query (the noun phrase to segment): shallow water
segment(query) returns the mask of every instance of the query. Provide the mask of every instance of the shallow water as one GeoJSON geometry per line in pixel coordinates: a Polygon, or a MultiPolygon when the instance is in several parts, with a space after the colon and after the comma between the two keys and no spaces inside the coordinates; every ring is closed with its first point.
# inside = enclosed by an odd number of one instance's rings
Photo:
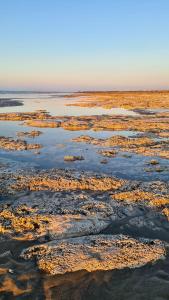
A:
{"type": "MultiPolygon", "coordinates": [[[[0,150],[0,160],[6,159],[17,162],[28,162],[39,168],[75,168],[79,170],[86,170],[106,173],[128,179],[139,179],[143,180],[158,179],[167,180],[168,176],[168,169],[160,173],[152,172],[148,173],[144,171],[146,164],[149,160],[149,157],[133,154],[131,158],[125,157],[124,153],[119,153],[116,157],[107,159],[108,163],[106,164],[101,164],[100,162],[104,157],[98,154],[98,150],[103,149],[102,147],[81,143],[72,142],[72,139],[81,135],[88,135],[97,138],[107,138],[114,135],[132,136],[136,134],[136,132],[130,131],[96,131],[89,130],[81,131],[69,131],[62,128],[41,128],[38,129],[44,133],[38,137],[32,138],[23,137],[24,139],[30,143],[39,143],[43,146],[37,155],[37,151],[8,151],[0,150]],[[64,155],[81,155],[84,157],[84,161],[64,162],[64,155]]],[[[18,107],[12,107],[0,108],[0,112],[17,112],[34,111],[38,109],[45,109],[54,115],[89,115],[112,114],[134,115],[136,113],[123,109],[84,108],[80,107],[66,106],[67,103],[72,103],[78,99],[63,98],[63,94],[45,94],[47,93],[38,94],[28,93],[24,94],[20,93],[11,94],[3,94],[0,96],[4,98],[21,99],[25,105],[18,107]]],[[[17,138],[16,132],[23,131],[37,130],[37,128],[24,126],[23,122],[7,121],[0,121],[0,135],[4,136],[17,138]]],[[[161,165],[161,166],[168,165],[168,161],[164,159],[158,159],[161,165]]]]}
{"type": "Polygon", "coordinates": [[[94,107],[92,108],[73,106],[67,106],[66,104],[77,102],[79,99],[77,96],[76,99],[62,97],[70,94],[66,93],[59,93],[54,95],[51,93],[47,94],[47,93],[38,94],[28,93],[24,94],[18,93],[13,94],[7,93],[9,94],[0,94],[0,97],[5,98],[10,98],[14,100],[21,100],[24,105],[17,107],[6,107],[0,108],[0,113],[7,112],[31,112],[39,109],[43,109],[48,111],[52,115],[62,116],[63,115],[72,116],[72,115],[76,116],[83,115],[94,115],[111,114],[132,115],[136,115],[136,113],[120,108],[107,109],[94,107]]]}

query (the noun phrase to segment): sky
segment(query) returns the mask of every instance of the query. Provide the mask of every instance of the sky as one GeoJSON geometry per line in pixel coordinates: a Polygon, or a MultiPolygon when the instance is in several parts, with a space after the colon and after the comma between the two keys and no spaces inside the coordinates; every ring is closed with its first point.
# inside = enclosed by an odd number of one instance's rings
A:
{"type": "Polygon", "coordinates": [[[0,90],[28,90],[59,91],[94,90],[123,90],[154,89],[169,89],[169,0],[163,0],[0,0],[0,90]]]}

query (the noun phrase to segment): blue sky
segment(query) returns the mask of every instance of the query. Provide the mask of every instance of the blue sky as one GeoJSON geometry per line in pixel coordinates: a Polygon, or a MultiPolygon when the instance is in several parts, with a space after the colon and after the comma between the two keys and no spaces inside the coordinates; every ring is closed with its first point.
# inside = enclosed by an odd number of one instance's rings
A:
{"type": "Polygon", "coordinates": [[[163,0],[48,0],[0,0],[0,89],[68,90],[149,89],[169,88],[169,0],[163,0]]]}

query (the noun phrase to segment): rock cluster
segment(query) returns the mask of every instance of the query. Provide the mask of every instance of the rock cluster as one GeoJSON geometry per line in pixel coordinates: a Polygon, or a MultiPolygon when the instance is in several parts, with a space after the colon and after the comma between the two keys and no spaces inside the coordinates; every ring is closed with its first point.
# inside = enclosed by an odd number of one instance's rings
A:
{"type": "MultiPolygon", "coordinates": [[[[122,232],[135,230],[139,232],[144,231],[157,238],[162,236],[167,240],[169,227],[168,196],[169,186],[160,182],[148,183],[124,181],[116,178],[95,175],[90,173],[81,173],[73,171],[53,170],[46,171],[30,171],[26,174],[18,173],[11,175],[13,182],[10,187],[6,186],[5,190],[13,190],[16,200],[1,204],[0,211],[0,226],[1,240],[30,241],[38,241],[39,244],[26,249],[22,253],[22,259],[36,259],[39,269],[51,274],[63,274],[67,272],[73,272],[84,269],[90,272],[97,270],[107,270],[139,267],[149,262],[153,262],[165,256],[167,244],[151,239],[132,238],[127,235],[121,235],[122,232]]],[[[5,177],[10,175],[4,173],[3,183],[5,187],[5,177]]]]}
{"type": "Polygon", "coordinates": [[[101,191],[118,190],[126,181],[119,179],[115,178],[106,176],[98,175],[91,176],[90,173],[88,176],[79,173],[69,172],[59,172],[54,169],[49,171],[40,171],[37,175],[32,174],[24,175],[20,174],[17,178],[16,182],[12,186],[13,189],[18,190],[30,190],[34,191],[47,190],[57,191],[64,190],[82,190],[101,191]]]}
{"type": "Polygon", "coordinates": [[[31,130],[33,131],[25,132],[21,132],[23,131],[17,132],[17,136],[21,138],[22,137],[27,137],[32,138],[40,136],[42,133],[41,131],[35,130],[31,130]]]}
{"type": "Polygon", "coordinates": [[[20,121],[31,120],[35,119],[44,120],[50,117],[50,116],[46,111],[42,110],[38,110],[34,112],[23,112],[13,113],[15,112],[7,113],[1,113],[0,116],[0,120],[5,121],[20,121]]]}
{"type": "Polygon", "coordinates": [[[124,152],[128,152],[140,154],[146,156],[159,156],[159,157],[168,159],[169,157],[169,142],[168,140],[162,141],[153,140],[152,138],[139,136],[141,137],[132,137],[128,138],[123,136],[113,136],[109,138],[105,139],[99,139],[88,136],[79,136],[81,137],[74,138],[73,141],[76,142],[84,142],[86,143],[104,147],[113,147],[113,149],[108,149],[100,150],[99,153],[106,156],[115,156],[110,154],[112,153],[116,154],[117,149],[119,149],[124,152]]]}
{"type": "Polygon", "coordinates": [[[27,142],[23,140],[19,139],[15,140],[11,138],[1,136],[0,139],[0,148],[2,149],[15,151],[18,150],[18,151],[27,150],[38,149],[42,147],[40,144],[30,144],[27,142]]]}

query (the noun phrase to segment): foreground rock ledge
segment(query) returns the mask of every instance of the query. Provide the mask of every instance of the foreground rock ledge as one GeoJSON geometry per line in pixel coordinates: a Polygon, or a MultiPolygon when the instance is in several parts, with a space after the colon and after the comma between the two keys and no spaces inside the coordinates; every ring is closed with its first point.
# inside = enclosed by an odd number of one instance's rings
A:
{"type": "Polygon", "coordinates": [[[165,256],[165,248],[163,243],[157,240],[149,240],[141,239],[137,240],[123,235],[96,235],[94,236],[86,236],[78,238],[72,238],[59,241],[56,240],[39,246],[33,246],[23,251],[21,255],[23,259],[31,259],[35,257],[37,260],[38,267],[43,271],[54,275],[83,270],[90,272],[98,270],[103,270],[122,269],[126,267],[133,268],[142,266],[149,262],[155,261],[165,256]]]}

